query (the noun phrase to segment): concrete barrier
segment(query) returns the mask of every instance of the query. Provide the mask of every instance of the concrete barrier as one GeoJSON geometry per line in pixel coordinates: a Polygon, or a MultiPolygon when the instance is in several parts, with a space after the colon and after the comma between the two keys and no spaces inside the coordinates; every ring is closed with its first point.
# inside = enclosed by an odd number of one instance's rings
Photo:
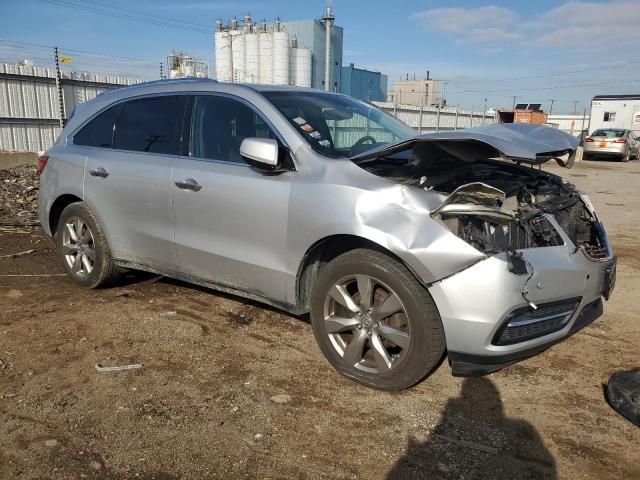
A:
{"type": "Polygon", "coordinates": [[[4,170],[11,169],[16,167],[21,166],[37,165],[38,161],[38,154],[34,152],[0,152],[0,170],[4,170]]]}

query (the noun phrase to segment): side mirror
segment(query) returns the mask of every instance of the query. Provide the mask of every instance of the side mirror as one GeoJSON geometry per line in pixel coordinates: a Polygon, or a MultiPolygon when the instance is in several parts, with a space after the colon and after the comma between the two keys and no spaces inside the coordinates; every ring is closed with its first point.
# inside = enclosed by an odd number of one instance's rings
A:
{"type": "Polygon", "coordinates": [[[240,146],[240,153],[244,160],[250,165],[259,169],[269,171],[275,171],[279,170],[279,149],[278,142],[273,139],[253,137],[244,138],[240,146]]]}

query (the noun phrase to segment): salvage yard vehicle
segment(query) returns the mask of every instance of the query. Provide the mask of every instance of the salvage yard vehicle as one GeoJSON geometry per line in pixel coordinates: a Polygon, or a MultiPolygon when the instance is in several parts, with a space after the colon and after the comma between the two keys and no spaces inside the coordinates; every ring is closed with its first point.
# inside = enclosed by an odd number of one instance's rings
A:
{"type": "Polygon", "coordinates": [[[616,158],[624,162],[628,162],[632,158],[640,158],[640,142],[633,131],[624,129],[598,129],[585,138],[583,147],[584,151],[583,158],[601,157],[616,158]]]}
{"type": "Polygon", "coordinates": [[[343,95],[293,87],[228,84],[192,79],[153,82],[109,91],[78,107],[55,144],[41,160],[40,219],[45,232],[55,238],[66,273],[80,285],[92,288],[110,284],[124,268],[146,270],[270,304],[295,314],[310,313],[314,335],[323,354],[340,373],[369,386],[389,390],[407,389],[429,375],[447,355],[454,375],[488,373],[543,351],[598,318],[615,284],[615,259],[603,227],[587,197],[563,179],[534,167],[552,159],[570,168],[578,142],[574,137],[545,126],[511,124],[417,136],[409,127],[371,105],[343,95]]]}

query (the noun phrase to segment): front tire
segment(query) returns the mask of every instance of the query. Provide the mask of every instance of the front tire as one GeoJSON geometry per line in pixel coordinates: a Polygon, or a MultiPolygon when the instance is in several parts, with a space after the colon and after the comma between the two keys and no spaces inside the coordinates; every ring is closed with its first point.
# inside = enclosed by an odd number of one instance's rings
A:
{"type": "Polygon", "coordinates": [[[66,272],[76,283],[88,288],[96,288],[109,285],[115,282],[122,271],[114,264],[104,232],[90,208],[83,202],[77,202],[67,206],[62,212],[57,226],[56,239],[62,262],[66,272]]]}
{"type": "Polygon", "coordinates": [[[371,387],[384,390],[402,390],[410,387],[426,377],[441,361],[445,348],[445,338],[442,323],[435,305],[429,293],[402,263],[379,252],[365,249],[357,249],[338,256],[321,270],[312,294],[311,309],[311,320],[316,340],[324,355],[336,370],[349,378],[371,387]]]}

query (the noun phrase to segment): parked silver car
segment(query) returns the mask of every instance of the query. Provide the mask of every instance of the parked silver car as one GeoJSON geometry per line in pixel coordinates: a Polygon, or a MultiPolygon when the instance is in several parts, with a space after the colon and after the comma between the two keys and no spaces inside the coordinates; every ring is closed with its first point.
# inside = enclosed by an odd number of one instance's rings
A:
{"type": "Polygon", "coordinates": [[[366,103],[339,94],[289,87],[226,84],[208,80],[173,80],[148,83],[110,91],[78,107],[55,144],[41,161],[40,219],[45,232],[55,237],[66,272],[81,285],[93,288],[111,283],[123,268],[147,270],[257,300],[297,314],[309,313],[319,349],[340,373],[372,387],[394,390],[406,388],[426,377],[447,355],[454,374],[488,373],[548,348],[602,315],[602,297],[608,298],[615,282],[615,261],[603,227],[586,196],[561,178],[531,167],[551,159],[570,167],[577,143],[575,138],[546,126],[505,125],[419,136],[406,125],[366,103]]]}
{"type": "Polygon", "coordinates": [[[584,151],[583,155],[585,158],[606,157],[619,159],[624,162],[628,162],[632,158],[640,158],[640,142],[633,131],[624,129],[598,129],[584,139],[583,147],[584,151]]]}

